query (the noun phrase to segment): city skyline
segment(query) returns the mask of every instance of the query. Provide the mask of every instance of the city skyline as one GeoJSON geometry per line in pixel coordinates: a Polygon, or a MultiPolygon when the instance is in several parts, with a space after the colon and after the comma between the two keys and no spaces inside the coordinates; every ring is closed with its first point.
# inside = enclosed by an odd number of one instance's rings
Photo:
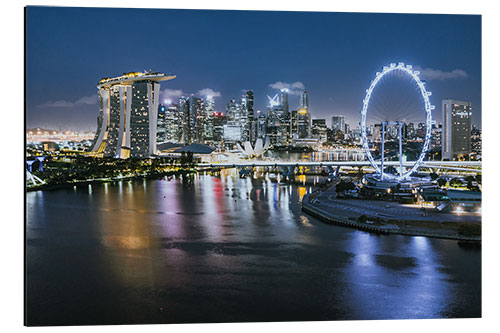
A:
{"type": "MultiPolygon", "coordinates": [[[[429,90],[433,92],[432,103],[439,106],[444,98],[471,101],[473,124],[481,127],[480,17],[463,15],[438,15],[280,12],[127,9],[28,7],[27,43],[30,51],[27,55],[27,91],[26,110],[28,127],[61,127],[82,130],[94,129],[99,110],[95,84],[104,76],[117,76],[126,71],[140,71],[151,69],[177,75],[176,81],[161,87],[161,101],[193,93],[203,96],[215,95],[215,111],[223,112],[228,101],[239,97],[244,90],[253,90],[255,94],[255,110],[266,111],[268,95],[278,94],[281,87],[290,88],[290,110],[299,106],[299,91],[308,90],[311,118],[330,120],[332,115],[344,115],[347,123],[355,127],[359,121],[359,115],[365,90],[376,71],[389,62],[402,61],[420,69],[422,78],[428,81],[429,90]],[[148,20],[153,26],[147,44],[116,55],[119,44],[130,45],[121,37],[100,39],[95,22],[105,19],[111,23],[133,17],[139,27],[148,20]],[[268,32],[273,24],[287,27],[283,33],[268,32]],[[221,29],[232,25],[235,29],[221,29]],[[368,49],[369,56],[361,52],[368,49]],[[292,22],[302,22],[299,27],[292,22]]],[[[125,37],[133,41],[143,30],[125,26],[125,37]]],[[[440,111],[438,107],[432,116],[439,121],[440,111]]]]}
{"type": "Polygon", "coordinates": [[[470,15],[98,8],[27,6],[25,10],[24,139],[24,235],[23,317],[25,326],[53,326],[334,321],[477,318],[484,317],[482,236],[484,186],[483,169],[483,131],[481,127],[482,15],[470,15]]]}

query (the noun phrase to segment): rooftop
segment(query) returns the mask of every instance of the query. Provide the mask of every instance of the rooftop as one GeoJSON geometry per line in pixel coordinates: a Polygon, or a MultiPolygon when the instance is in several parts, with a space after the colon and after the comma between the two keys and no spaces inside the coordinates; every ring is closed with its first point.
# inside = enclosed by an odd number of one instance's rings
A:
{"type": "Polygon", "coordinates": [[[121,76],[116,77],[112,78],[104,78],[100,80],[97,86],[98,89],[103,88],[107,88],[113,85],[118,84],[131,84],[136,81],[149,80],[157,82],[159,81],[172,80],[177,76],[168,74],[149,71],[143,72],[133,72],[125,73],[121,76]]]}
{"type": "Polygon", "coordinates": [[[178,149],[173,152],[177,153],[186,152],[191,152],[194,154],[210,154],[216,149],[203,144],[194,143],[194,144],[189,145],[178,149]]]}

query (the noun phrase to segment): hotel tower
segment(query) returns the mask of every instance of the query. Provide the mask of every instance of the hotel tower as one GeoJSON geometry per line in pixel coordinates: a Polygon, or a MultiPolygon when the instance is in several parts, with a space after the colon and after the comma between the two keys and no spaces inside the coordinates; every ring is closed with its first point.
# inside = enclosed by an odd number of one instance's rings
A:
{"type": "Polygon", "coordinates": [[[443,125],[442,130],[442,160],[453,160],[461,158],[468,158],[471,153],[472,108],[470,102],[447,99],[442,100],[442,121],[443,125]]]}
{"type": "Polygon", "coordinates": [[[92,152],[99,156],[118,158],[147,158],[156,153],[156,135],[160,86],[159,81],[172,80],[175,76],[161,73],[149,72],[125,73],[121,76],[113,78],[103,78],[97,85],[100,111],[97,121],[98,125],[93,144],[92,152]]]}

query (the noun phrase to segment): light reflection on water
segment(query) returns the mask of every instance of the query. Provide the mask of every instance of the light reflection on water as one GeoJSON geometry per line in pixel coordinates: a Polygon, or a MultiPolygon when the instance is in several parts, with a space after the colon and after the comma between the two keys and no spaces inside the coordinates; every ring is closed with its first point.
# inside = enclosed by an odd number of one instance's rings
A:
{"type": "Polygon", "coordinates": [[[439,270],[440,264],[436,259],[428,238],[420,237],[389,236],[400,240],[395,248],[395,244],[388,244],[387,236],[380,236],[359,231],[352,233],[349,250],[355,254],[353,265],[347,266],[346,273],[349,279],[357,287],[352,289],[356,304],[355,308],[358,315],[370,319],[382,319],[387,318],[387,312],[392,313],[395,318],[441,318],[453,302],[450,284],[447,280],[448,276],[439,270]]]}
{"type": "Polygon", "coordinates": [[[257,179],[250,177],[240,179],[237,170],[225,170],[219,178],[207,175],[174,177],[170,179],[128,181],[125,191],[123,181],[92,185],[92,191],[84,187],[27,193],[27,228],[28,318],[32,324],[76,324],[299,320],[471,317],[480,316],[480,250],[461,249],[454,241],[414,237],[377,235],[323,223],[301,211],[299,203],[317,177],[299,178],[299,185],[273,182],[263,174],[257,179]]]}

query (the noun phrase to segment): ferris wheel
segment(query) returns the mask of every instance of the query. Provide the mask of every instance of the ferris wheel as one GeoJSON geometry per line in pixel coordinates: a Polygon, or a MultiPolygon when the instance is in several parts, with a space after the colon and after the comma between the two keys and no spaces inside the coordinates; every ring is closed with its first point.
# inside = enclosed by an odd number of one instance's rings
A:
{"type": "Polygon", "coordinates": [[[371,82],[370,86],[366,91],[366,95],[363,101],[363,107],[361,113],[361,135],[363,148],[370,163],[382,181],[384,178],[399,181],[408,179],[410,175],[418,169],[425,157],[426,153],[429,149],[431,137],[432,116],[432,112],[435,108],[429,101],[430,92],[425,89],[425,83],[419,77],[419,71],[413,70],[412,66],[401,63],[392,63],[388,66],[384,66],[381,72],[377,72],[375,79],[371,82]],[[375,88],[382,83],[383,78],[396,72],[410,79],[416,86],[418,95],[422,97],[423,101],[423,109],[425,112],[425,132],[422,147],[415,162],[406,171],[403,165],[402,140],[401,130],[404,122],[399,119],[385,119],[378,124],[381,128],[381,154],[380,161],[376,161],[370,150],[367,134],[367,116],[370,111],[375,88]],[[397,174],[390,173],[386,173],[384,169],[384,154],[385,130],[388,125],[393,125],[397,127],[399,131],[399,169],[397,174]]]}

